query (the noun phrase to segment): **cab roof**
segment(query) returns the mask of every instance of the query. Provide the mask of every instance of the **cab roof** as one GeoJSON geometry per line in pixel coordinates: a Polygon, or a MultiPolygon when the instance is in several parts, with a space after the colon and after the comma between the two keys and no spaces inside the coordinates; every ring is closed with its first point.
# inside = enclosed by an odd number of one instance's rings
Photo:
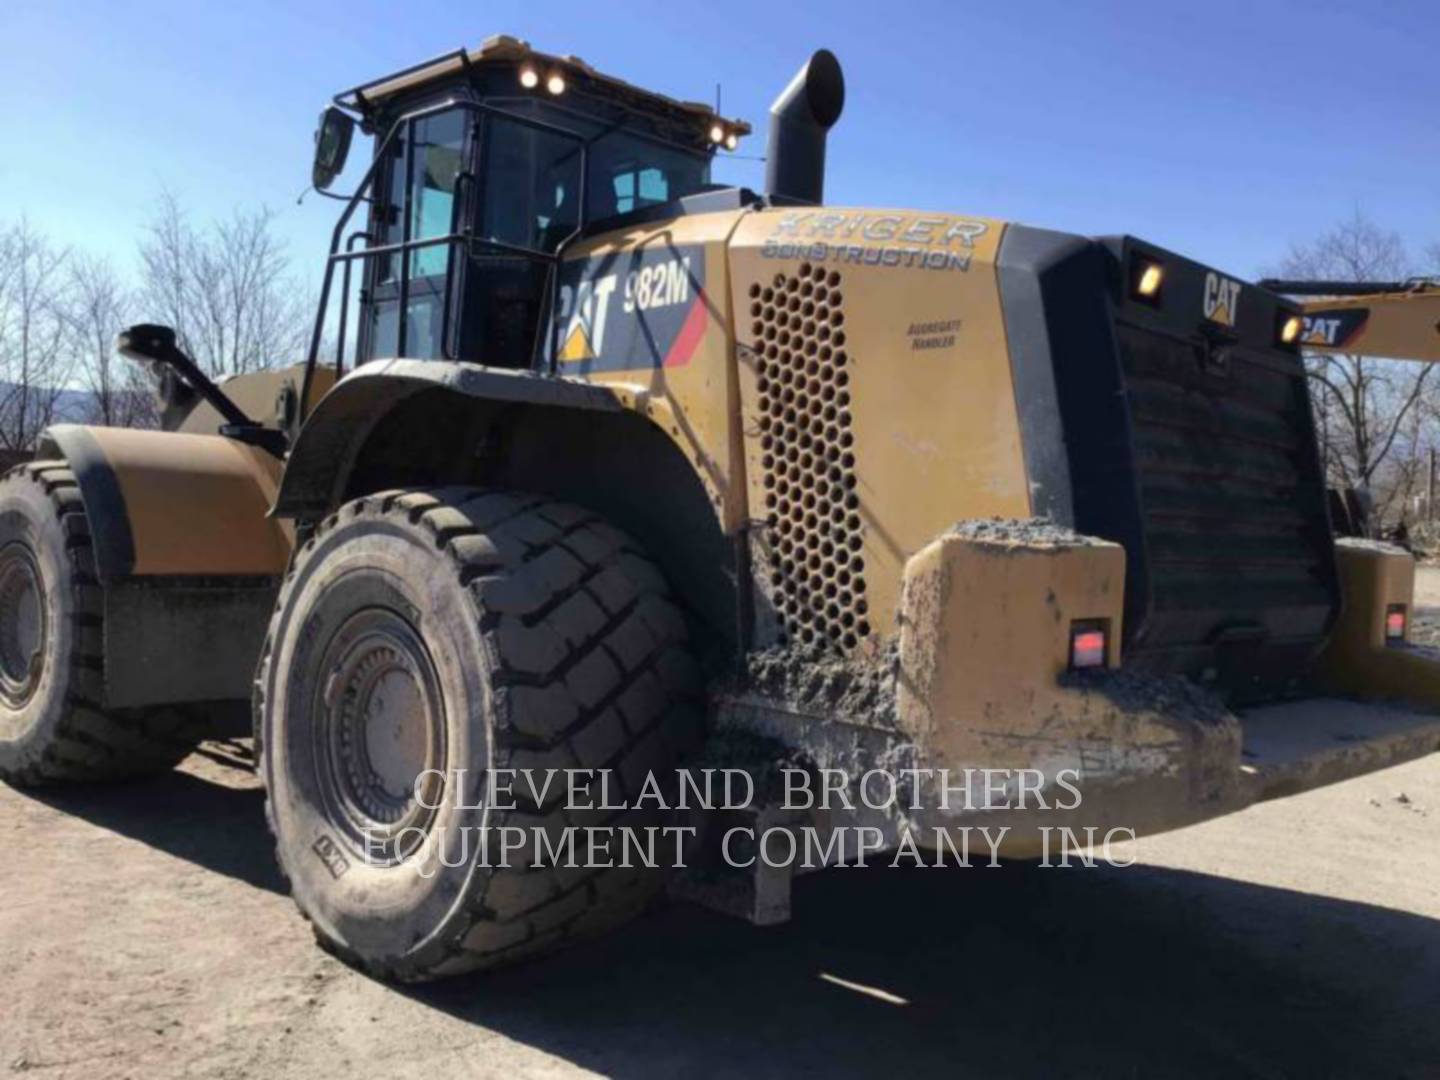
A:
{"type": "Polygon", "coordinates": [[[364,113],[370,113],[387,99],[403,92],[411,91],[448,76],[464,72],[473,65],[502,63],[520,65],[528,62],[543,70],[560,69],[570,82],[578,75],[596,87],[641,108],[691,116],[700,124],[716,118],[739,135],[749,134],[752,128],[746,121],[721,117],[712,107],[701,103],[681,101],[636,86],[623,80],[601,73],[578,57],[571,55],[559,56],[534,50],[526,41],[507,35],[492,35],[474,49],[461,49],[384,76],[337,94],[334,100],[341,107],[364,113]]]}

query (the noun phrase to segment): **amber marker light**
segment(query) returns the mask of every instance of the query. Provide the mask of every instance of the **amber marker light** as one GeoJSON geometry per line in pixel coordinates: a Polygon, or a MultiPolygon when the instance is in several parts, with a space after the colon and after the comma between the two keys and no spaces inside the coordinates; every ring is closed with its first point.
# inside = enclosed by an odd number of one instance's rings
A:
{"type": "Polygon", "coordinates": [[[1158,262],[1148,262],[1143,264],[1136,278],[1135,285],[1135,292],[1138,297],[1151,301],[1158,298],[1164,277],[1163,267],[1158,262]]]}

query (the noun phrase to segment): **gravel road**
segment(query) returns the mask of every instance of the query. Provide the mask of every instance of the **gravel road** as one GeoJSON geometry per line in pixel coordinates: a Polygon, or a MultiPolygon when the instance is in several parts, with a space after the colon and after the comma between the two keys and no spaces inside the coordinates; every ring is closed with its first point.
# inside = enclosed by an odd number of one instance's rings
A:
{"type": "MultiPolygon", "coordinates": [[[[799,882],[792,924],[763,930],[678,904],[611,938],[528,967],[416,989],[395,989],[361,977],[319,951],[286,895],[272,860],[255,780],[240,757],[212,746],[158,784],[35,795],[0,787],[0,833],[8,855],[0,900],[0,1071],[48,1077],[442,1078],[479,1076],[888,1075],[899,1069],[936,1070],[932,1075],[1023,1076],[1041,1075],[1440,1076],[1440,755],[1135,845],[1139,863],[1127,869],[834,870],[799,882]]],[[[1440,570],[1424,572],[1425,600],[1440,606],[1440,570]]]]}

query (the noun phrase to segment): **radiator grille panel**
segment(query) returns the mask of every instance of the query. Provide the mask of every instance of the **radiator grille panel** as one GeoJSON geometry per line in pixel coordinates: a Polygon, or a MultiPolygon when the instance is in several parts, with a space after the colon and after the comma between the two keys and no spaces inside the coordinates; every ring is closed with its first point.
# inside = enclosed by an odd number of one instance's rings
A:
{"type": "Polygon", "coordinates": [[[770,532],[773,593],[786,640],[850,651],[871,633],[864,575],[864,531],[857,488],[841,273],[803,262],[795,275],[776,274],[770,286],[754,285],[750,292],[750,312],[758,359],[756,365],[767,526],[770,532]]]}

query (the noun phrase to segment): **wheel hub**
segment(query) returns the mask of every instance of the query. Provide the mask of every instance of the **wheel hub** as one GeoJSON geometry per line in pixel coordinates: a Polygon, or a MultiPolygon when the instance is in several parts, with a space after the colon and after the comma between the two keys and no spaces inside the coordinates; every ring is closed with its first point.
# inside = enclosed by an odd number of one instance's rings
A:
{"type": "Polygon", "coordinates": [[[423,640],[407,620],[389,609],[370,609],[353,615],[338,631],[325,653],[322,701],[317,711],[317,762],[328,815],[372,863],[400,862],[422,842],[434,818],[433,806],[443,785],[445,748],[443,706],[433,663],[423,640]]]}
{"type": "Polygon", "coordinates": [[[0,696],[12,707],[23,705],[32,695],[39,680],[47,634],[47,606],[40,573],[29,547],[19,543],[10,543],[0,550],[0,696]]]}

